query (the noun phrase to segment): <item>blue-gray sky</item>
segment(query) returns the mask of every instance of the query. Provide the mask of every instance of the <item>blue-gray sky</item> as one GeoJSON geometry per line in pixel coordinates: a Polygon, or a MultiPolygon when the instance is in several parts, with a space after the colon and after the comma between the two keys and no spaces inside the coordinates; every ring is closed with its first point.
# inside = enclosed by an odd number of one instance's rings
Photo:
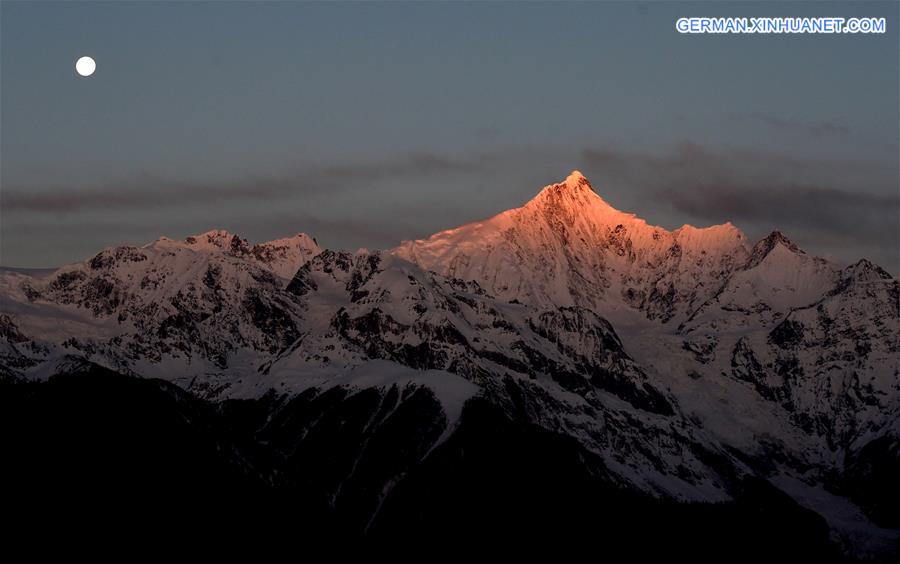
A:
{"type": "Polygon", "coordinates": [[[383,248],[520,205],[545,185],[578,168],[609,203],[668,228],[731,221],[756,238],[777,227],[807,250],[845,263],[866,256],[898,274],[900,211],[898,124],[900,120],[900,3],[771,2],[416,3],[196,2],[1,2],[0,15],[0,264],[31,267],[54,266],[87,258],[102,247],[225,228],[256,242],[305,231],[330,248],[383,248]],[[674,31],[678,16],[885,16],[888,30],[884,35],[686,36],[674,31]],[[77,76],[73,62],[83,54],[96,58],[98,69],[90,79],[77,76]]]}

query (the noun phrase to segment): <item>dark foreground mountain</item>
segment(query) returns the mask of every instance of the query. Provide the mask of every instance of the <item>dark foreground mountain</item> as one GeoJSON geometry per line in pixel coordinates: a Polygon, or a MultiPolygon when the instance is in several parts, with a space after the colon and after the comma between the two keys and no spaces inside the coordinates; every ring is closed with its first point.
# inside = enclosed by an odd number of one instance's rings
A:
{"type": "Polygon", "coordinates": [[[373,543],[486,542],[502,546],[586,547],[605,554],[800,558],[819,561],[846,557],[887,560],[896,557],[900,525],[900,283],[864,259],[844,269],[807,254],[778,231],[753,245],[732,225],[667,231],[609,207],[580,173],[548,187],[522,208],[383,252],[322,251],[307,235],[255,245],[219,230],[177,242],[164,238],[143,247],[117,247],[42,277],[16,272],[0,272],[0,371],[3,381],[4,483],[13,484],[23,512],[84,506],[104,508],[116,524],[147,520],[148,508],[178,507],[168,517],[194,527],[216,526],[373,543]]]}
{"type": "Polygon", "coordinates": [[[552,547],[559,555],[600,548],[605,556],[714,558],[731,553],[750,558],[771,556],[839,562],[841,555],[829,539],[825,521],[761,479],[741,479],[735,500],[713,504],[681,503],[657,498],[624,486],[600,460],[571,438],[511,417],[492,403],[478,398],[466,404],[456,431],[446,442],[436,444],[447,424],[439,402],[427,387],[311,390],[290,399],[269,394],[260,398],[213,403],[197,398],[164,381],[130,378],[90,364],[43,382],[4,381],[1,385],[3,481],[13,485],[5,507],[26,522],[104,530],[106,534],[135,535],[135,529],[156,527],[163,518],[167,531],[189,530],[191,534],[288,536],[292,543],[354,542],[399,553],[461,541],[470,547],[506,547],[510,553],[552,547]],[[404,478],[386,498],[379,495],[400,475],[404,478]]]}

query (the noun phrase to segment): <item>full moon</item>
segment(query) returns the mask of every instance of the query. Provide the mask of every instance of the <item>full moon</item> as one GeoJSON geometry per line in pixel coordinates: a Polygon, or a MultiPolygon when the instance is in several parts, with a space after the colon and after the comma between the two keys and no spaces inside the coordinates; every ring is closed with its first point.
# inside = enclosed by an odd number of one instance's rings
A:
{"type": "Polygon", "coordinates": [[[82,76],[87,77],[91,75],[95,72],[96,66],[95,60],[87,56],[85,56],[78,59],[75,65],[76,70],[78,74],[82,76]]]}

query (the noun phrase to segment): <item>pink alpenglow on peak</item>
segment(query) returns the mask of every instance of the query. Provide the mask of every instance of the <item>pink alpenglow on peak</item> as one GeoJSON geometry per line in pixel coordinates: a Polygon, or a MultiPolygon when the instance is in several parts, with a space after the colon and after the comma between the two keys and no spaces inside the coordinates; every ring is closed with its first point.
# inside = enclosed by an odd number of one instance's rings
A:
{"type": "Polygon", "coordinates": [[[634,214],[617,210],[598,195],[586,177],[574,170],[563,182],[548,185],[522,207],[503,212],[491,218],[438,233],[426,239],[404,242],[391,252],[424,268],[448,276],[477,280],[488,292],[506,299],[528,300],[545,306],[578,305],[606,313],[624,308],[643,310],[648,318],[666,320],[685,316],[714,294],[731,272],[745,264],[750,250],[747,238],[731,223],[704,228],[686,225],[673,231],[651,225],[634,214]]]}
{"type": "Polygon", "coordinates": [[[565,184],[570,187],[576,188],[586,186],[592,189],[589,182],[585,176],[581,172],[577,170],[573,170],[565,180],[565,184]]]}
{"type": "Polygon", "coordinates": [[[604,208],[608,211],[617,211],[606,203],[596,192],[586,177],[580,172],[575,169],[563,182],[549,185],[543,188],[525,207],[534,206],[553,206],[563,208],[573,208],[582,207],[599,211],[604,208]]]}

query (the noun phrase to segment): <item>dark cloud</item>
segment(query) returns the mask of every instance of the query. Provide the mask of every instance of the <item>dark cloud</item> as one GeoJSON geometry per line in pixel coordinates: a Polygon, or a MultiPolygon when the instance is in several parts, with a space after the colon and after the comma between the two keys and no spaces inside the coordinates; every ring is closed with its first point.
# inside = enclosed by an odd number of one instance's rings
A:
{"type": "Polygon", "coordinates": [[[741,121],[752,121],[760,123],[785,133],[806,135],[817,138],[829,136],[838,136],[850,133],[850,128],[846,125],[829,121],[822,121],[813,123],[809,123],[794,119],[784,118],[759,112],[750,112],[736,115],[737,119],[741,121]]]}
{"type": "Polygon", "coordinates": [[[356,190],[381,181],[475,173],[486,169],[494,157],[486,155],[466,160],[459,160],[421,153],[393,160],[345,164],[309,166],[279,175],[247,177],[239,180],[219,183],[203,181],[179,181],[148,175],[138,175],[86,190],[62,186],[36,189],[32,187],[16,186],[5,187],[0,194],[0,205],[6,211],[25,211],[58,215],[82,210],[162,207],[181,207],[216,202],[308,196],[356,190]]]}
{"type": "Polygon", "coordinates": [[[636,191],[648,200],[672,207],[667,214],[706,224],[730,220],[753,236],[759,236],[775,228],[781,229],[812,251],[836,255],[845,260],[854,260],[850,253],[868,249],[867,256],[879,260],[887,267],[896,270],[898,242],[900,235],[900,195],[897,191],[896,169],[885,164],[798,158],[767,154],[759,151],[731,151],[713,152],[694,144],[684,144],[668,155],[657,155],[609,150],[586,150],[583,157],[592,173],[625,189],[636,191]]]}

